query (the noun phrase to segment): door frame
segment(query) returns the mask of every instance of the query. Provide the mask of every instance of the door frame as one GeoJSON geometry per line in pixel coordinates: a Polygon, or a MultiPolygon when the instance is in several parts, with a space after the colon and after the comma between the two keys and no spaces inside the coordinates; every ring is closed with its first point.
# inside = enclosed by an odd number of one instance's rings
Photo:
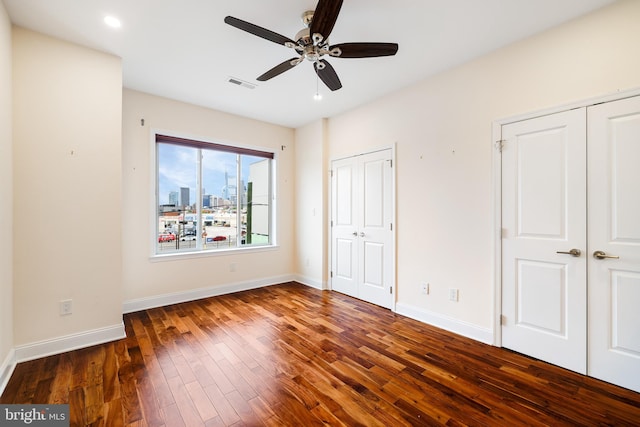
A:
{"type": "Polygon", "coordinates": [[[392,270],[391,276],[393,281],[391,285],[393,292],[391,311],[396,313],[397,295],[397,270],[396,266],[397,254],[397,221],[396,223],[397,191],[396,184],[397,180],[396,143],[390,145],[378,147],[365,151],[337,157],[331,157],[329,160],[328,210],[327,223],[328,234],[327,249],[328,260],[327,265],[328,289],[333,291],[333,281],[331,276],[333,255],[332,250],[333,227],[332,226],[333,196],[332,165],[336,161],[359,156],[387,150],[391,150],[391,160],[392,164],[391,179],[391,200],[391,221],[393,225],[391,246],[392,258],[390,262],[392,270]]]}
{"type": "Polygon", "coordinates": [[[493,346],[502,347],[502,332],[501,328],[502,312],[502,220],[501,216],[502,210],[502,156],[501,151],[502,127],[509,124],[578,108],[584,108],[602,103],[615,101],[640,95],[640,88],[630,89],[630,90],[613,93],[564,104],[549,108],[497,119],[492,122],[492,163],[493,213],[493,286],[494,295],[492,311],[493,325],[493,346]]]}

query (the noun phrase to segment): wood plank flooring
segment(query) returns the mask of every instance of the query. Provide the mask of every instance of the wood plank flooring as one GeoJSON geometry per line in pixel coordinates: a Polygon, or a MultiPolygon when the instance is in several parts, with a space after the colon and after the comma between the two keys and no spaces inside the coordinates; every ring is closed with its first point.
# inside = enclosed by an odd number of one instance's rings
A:
{"type": "Polygon", "coordinates": [[[640,395],[503,349],[488,346],[432,327],[337,293],[319,291],[294,283],[280,285],[124,315],[127,339],[18,364],[1,398],[0,403],[70,403],[71,426],[317,426],[321,425],[374,426],[470,425],[479,426],[640,425],[640,395]]]}

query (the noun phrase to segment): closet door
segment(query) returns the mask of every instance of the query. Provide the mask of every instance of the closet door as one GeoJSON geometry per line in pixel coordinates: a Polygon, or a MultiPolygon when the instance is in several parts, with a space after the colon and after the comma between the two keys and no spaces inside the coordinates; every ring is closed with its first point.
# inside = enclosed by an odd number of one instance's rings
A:
{"type": "Polygon", "coordinates": [[[332,218],[331,237],[332,257],[331,286],[333,290],[388,308],[392,308],[394,299],[393,238],[392,221],[393,209],[393,179],[390,149],[334,161],[332,165],[332,218]]]}
{"type": "Polygon", "coordinates": [[[585,109],[579,109],[505,125],[502,130],[502,343],[505,347],[580,373],[586,373],[586,305],[586,182],[585,109]]]}
{"type": "Polygon", "coordinates": [[[386,308],[392,308],[393,299],[392,238],[392,177],[391,150],[370,153],[358,157],[359,188],[359,226],[358,237],[359,273],[360,277],[358,293],[358,297],[364,300],[386,308]]]}
{"type": "Polygon", "coordinates": [[[358,297],[358,229],[359,225],[357,189],[357,158],[353,157],[332,162],[332,204],[331,251],[332,255],[331,268],[331,286],[333,290],[352,296],[358,297]]]}
{"type": "Polygon", "coordinates": [[[588,229],[589,261],[589,338],[588,369],[589,375],[640,392],[640,96],[597,105],[588,109],[588,151],[589,225],[588,229]]]}

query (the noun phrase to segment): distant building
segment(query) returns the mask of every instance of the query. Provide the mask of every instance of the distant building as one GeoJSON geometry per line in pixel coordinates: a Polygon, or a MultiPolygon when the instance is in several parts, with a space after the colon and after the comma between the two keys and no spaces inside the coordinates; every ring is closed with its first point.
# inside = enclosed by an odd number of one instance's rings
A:
{"type": "Polygon", "coordinates": [[[181,187],[180,190],[180,206],[190,206],[190,189],[187,187],[181,187]]]}
{"type": "Polygon", "coordinates": [[[179,193],[176,191],[171,191],[169,194],[169,205],[178,206],[179,197],[179,193]]]}

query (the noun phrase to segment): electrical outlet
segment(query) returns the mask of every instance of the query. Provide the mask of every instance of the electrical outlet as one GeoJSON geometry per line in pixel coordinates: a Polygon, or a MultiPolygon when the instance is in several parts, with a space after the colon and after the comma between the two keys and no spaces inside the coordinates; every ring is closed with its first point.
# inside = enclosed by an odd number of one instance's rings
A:
{"type": "Polygon", "coordinates": [[[61,316],[68,315],[72,314],[72,301],[73,300],[70,299],[66,300],[61,300],[59,304],[60,314],[61,316]]]}
{"type": "Polygon", "coordinates": [[[459,290],[454,288],[450,288],[452,289],[449,289],[449,300],[452,301],[457,302],[459,297],[459,290]]]}
{"type": "Polygon", "coordinates": [[[430,290],[429,287],[430,287],[429,283],[425,282],[424,281],[421,285],[421,288],[422,294],[428,295],[430,290]]]}

